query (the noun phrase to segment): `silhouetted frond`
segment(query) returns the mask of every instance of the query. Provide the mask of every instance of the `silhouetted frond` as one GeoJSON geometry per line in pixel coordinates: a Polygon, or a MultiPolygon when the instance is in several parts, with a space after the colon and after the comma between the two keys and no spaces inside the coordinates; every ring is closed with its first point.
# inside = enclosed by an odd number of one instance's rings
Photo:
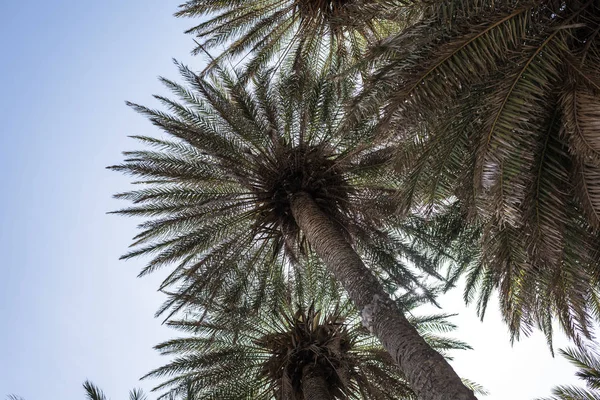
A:
{"type": "Polygon", "coordinates": [[[89,400],[107,400],[107,399],[103,392],[95,385],[91,382],[87,380],[83,383],[83,385],[84,389],[89,400]]]}
{"type": "MultiPolygon", "coordinates": [[[[107,398],[103,392],[94,384],[91,381],[87,380],[82,384],[86,393],[87,398],[90,400],[107,400],[107,398]]],[[[129,400],[147,400],[147,397],[144,392],[140,389],[132,389],[129,393],[129,400]]]]}

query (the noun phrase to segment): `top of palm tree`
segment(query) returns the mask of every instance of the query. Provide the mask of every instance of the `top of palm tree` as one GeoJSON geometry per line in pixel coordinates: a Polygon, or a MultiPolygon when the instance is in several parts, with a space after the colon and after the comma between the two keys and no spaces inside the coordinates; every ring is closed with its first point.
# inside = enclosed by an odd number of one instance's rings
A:
{"type": "Polygon", "coordinates": [[[477,291],[481,316],[492,293],[498,288],[504,317],[515,339],[537,325],[552,339],[551,319],[556,317],[565,331],[576,340],[590,335],[592,316],[597,314],[600,253],[600,135],[597,128],[600,120],[600,8],[597,1],[579,0],[557,1],[509,1],[451,0],[433,3],[423,19],[409,28],[385,40],[373,53],[380,66],[358,101],[356,116],[384,112],[379,128],[397,139],[398,170],[405,176],[399,195],[400,208],[404,210],[438,205],[450,198],[458,198],[465,214],[481,228],[481,255],[468,271],[466,298],[471,299],[477,291]]]}
{"type": "MultiPolygon", "coordinates": [[[[332,399],[416,399],[414,394],[391,357],[361,324],[359,314],[316,260],[304,264],[303,272],[290,284],[287,299],[262,302],[259,311],[253,311],[246,306],[253,301],[246,299],[246,305],[239,309],[215,306],[206,317],[189,309],[185,319],[168,322],[172,327],[192,335],[170,340],[157,346],[161,353],[175,358],[167,364],[149,373],[146,377],[166,378],[155,390],[167,390],[160,398],[176,395],[188,385],[193,385],[198,399],[304,399],[303,382],[315,374],[326,382],[328,392],[332,399]]],[[[455,328],[447,319],[448,315],[441,314],[422,317],[412,317],[412,321],[420,332],[433,347],[442,352],[454,349],[469,349],[468,344],[439,335],[455,328]]],[[[256,286],[247,293],[250,298],[256,295],[256,286]]]]}
{"type": "Polygon", "coordinates": [[[134,202],[133,206],[116,213],[148,218],[134,242],[134,249],[122,258],[153,255],[141,276],[169,264],[174,270],[164,281],[162,289],[168,289],[173,296],[163,309],[178,310],[186,304],[209,304],[219,293],[228,293],[230,303],[239,302],[247,282],[283,281],[296,267],[296,260],[310,252],[306,242],[291,216],[290,198],[299,192],[309,193],[324,212],[343,230],[372,270],[395,290],[398,286],[415,287],[421,281],[407,262],[436,277],[439,261],[448,258],[445,249],[427,240],[427,233],[419,228],[419,216],[401,222],[390,215],[395,208],[393,195],[399,180],[384,167],[391,154],[384,148],[370,146],[374,125],[373,120],[366,120],[352,130],[340,132],[339,128],[345,114],[344,104],[354,90],[350,81],[340,86],[321,76],[305,83],[300,96],[290,96],[286,82],[272,80],[272,75],[259,73],[250,85],[244,85],[221,69],[217,77],[204,79],[180,65],[180,69],[190,89],[166,79],[161,79],[182,101],[178,102],[161,96],[156,97],[169,109],[169,113],[130,103],[133,108],[145,115],[171,138],[159,139],[143,135],[135,138],[154,149],[125,152],[126,162],[110,168],[138,177],[144,187],[115,196],[134,202]]]}
{"type": "Polygon", "coordinates": [[[590,348],[584,349],[574,349],[570,348],[565,350],[559,350],[560,353],[575,366],[580,368],[576,375],[586,382],[587,389],[571,386],[559,386],[554,388],[552,392],[553,396],[549,398],[539,399],[540,400],[600,400],[600,356],[597,351],[590,348]]]}
{"type": "Polygon", "coordinates": [[[204,21],[187,31],[201,39],[194,53],[225,45],[223,53],[210,63],[208,68],[218,64],[224,58],[245,62],[247,71],[251,74],[269,65],[290,67],[296,71],[319,66],[326,69],[333,65],[343,65],[351,61],[360,60],[367,43],[377,40],[396,30],[403,18],[409,18],[404,9],[405,1],[317,0],[233,0],[212,2],[190,0],[183,4],[175,15],[181,17],[205,17],[204,21]]]}
{"type": "Polygon", "coordinates": [[[353,392],[357,392],[367,383],[374,386],[376,382],[370,381],[356,382],[356,376],[350,376],[357,365],[356,356],[352,353],[359,339],[359,331],[346,326],[342,310],[331,310],[326,314],[314,308],[312,303],[307,310],[302,305],[294,312],[289,312],[281,316],[279,329],[265,334],[255,339],[254,344],[260,349],[268,354],[262,365],[259,377],[273,382],[271,392],[275,393],[276,398],[301,400],[305,398],[302,388],[302,382],[308,373],[317,374],[327,382],[329,392],[332,398],[346,398],[353,392]]]}

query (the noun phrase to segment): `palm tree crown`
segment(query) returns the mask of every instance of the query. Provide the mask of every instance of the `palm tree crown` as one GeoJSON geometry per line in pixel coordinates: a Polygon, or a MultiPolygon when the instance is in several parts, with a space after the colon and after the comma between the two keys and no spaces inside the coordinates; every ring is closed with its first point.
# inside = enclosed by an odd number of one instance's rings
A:
{"type": "Polygon", "coordinates": [[[600,135],[597,128],[600,121],[600,8],[597,1],[525,1],[491,2],[475,0],[455,0],[433,4],[420,22],[380,44],[373,52],[379,62],[386,61],[362,95],[357,114],[379,112],[380,105],[385,104],[385,116],[380,126],[398,139],[398,168],[406,177],[401,189],[400,206],[405,211],[424,204],[435,205],[454,197],[460,199],[465,215],[482,228],[482,255],[469,271],[466,299],[479,289],[479,305],[482,315],[493,289],[499,289],[503,313],[515,338],[537,324],[551,337],[551,320],[555,315],[571,337],[588,336],[592,316],[598,308],[597,286],[600,269],[600,135]]]}
{"type": "Polygon", "coordinates": [[[152,122],[174,137],[173,141],[138,136],[137,139],[157,149],[127,152],[125,164],[110,167],[142,178],[147,187],[115,196],[135,202],[134,206],[117,212],[126,215],[151,217],[133,244],[138,247],[122,258],[153,254],[152,259],[141,275],[166,265],[175,264],[174,272],[163,282],[163,288],[178,286],[166,308],[173,306],[177,309],[188,303],[207,305],[220,291],[229,293],[231,302],[239,301],[243,289],[249,281],[284,280],[287,268],[274,270],[283,266],[277,260],[284,256],[293,263],[307,251],[307,244],[290,211],[290,197],[298,191],[308,192],[324,212],[340,227],[382,279],[396,287],[418,285],[419,280],[405,264],[406,260],[434,275],[437,261],[443,252],[409,241],[420,225],[407,220],[403,236],[379,229],[383,222],[392,223],[394,218],[386,218],[393,208],[392,197],[396,180],[379,167],[390,155],[386,150],[369,149],[365,144],[372,136],[373,123],[366,122],[353,131],[340,134],[337,130],[343,116],[342,106],[351,89],[340,96],[336,87],[324,79],[316,81],[301,100],[291,99],[284,85],[269,85],[269,75],[260,75],[251,92],[222,71],[220,82],[208,82],[180,65],[183,75],[194,90],[189,90],[169,80],[162,81],[184,100],[183,104],[158,96],[174,115],[132,104],[135,109],[149,116],[152,122]]]}
{"type": "MultiPolygon", "coordinates": [[[[182,383],[180,390],[176,393],[171,393],[165,397],[165,400],[200,400],[196,395],[194,386],[188,381],[187,383],[182,383]]],[[[88,400],[107,400],[107,397],[101,389],[90,381],[86,380],[83,385],[88,400]]],[[[129,400],[148,400],[148,399],[143,390],[139,389],[134,389],[129,392],[129,400]]],[[[6,400],[25,400],[19,397],[10,397],[6,400]]]]}
{"type": "MultiPolygon", "coordinates": [[[[102,390],[94,384],[87,379],[83,384],[84,389],[86,393],[86,397],[90,400],[107,400],[107,398],[102,390]]],[[[134,389],[129,392],[129,400],[147,400],[147,397],[141,389],[134,389]]]]}
{"type": "MultiPolygon", "coordinates": [[[[344,296],[340,297],[340,290],[319,263],[314,260],[304,265],[303,273],[291,284],[288,298],[283,301],[264,301],[257,313],[245,308],[236,310],[215,308],[207,318],[190,311],[185,319],[168,323],[175,328],[194,335],[168,341],[156,346],[163,354],[176,357],[172,362],[150,373],[146,377],[169,378],[155,389],[169,389],[162,396],[180,392],[191,380],[197,389],[197,399],[277,399],[302,400],[310,397],[306,392],[311,385],[321,384],[327,397],[333,399],[417,399],[394,361],[362,325],[357,311],[344,296]]],[[[412,318],[422,334],[439,351],[469,348],[465,343],[437,335],[455,328],[447,319],[447,314],[412,318]]],[[[251,289],[248,296],[257,295],[251,289]]]]}

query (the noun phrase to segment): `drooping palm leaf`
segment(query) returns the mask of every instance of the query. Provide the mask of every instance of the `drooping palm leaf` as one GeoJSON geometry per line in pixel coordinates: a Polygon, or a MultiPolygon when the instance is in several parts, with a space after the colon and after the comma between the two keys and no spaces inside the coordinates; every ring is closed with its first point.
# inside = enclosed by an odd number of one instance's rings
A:
{"type": "Polygon", "coordinates": [[[396,141],[399,173],[405,176],[398,200],[403,211],[439,206],[451,198],[459,199],[464,214],[481,230],[481,255],[468,271],[465,298],[470,299],[478,292],[480,314],[484,313],[490,295],[498,289],[504,316],[515,339],[537,326],[551,339],[551,319],[557,318],[567,333],[575,339],[590,335],[591,315],[597,311],[596,290],[600,269],[600,187],[598,154],[600,139],[600,87],[598,83],[600,59],[600,7],[596,1],[508,1],[450,0],[432,5],[422,20],[404,31],[387,39],[371,51],[378,63],[385,62],[357,101],[355,118],[376,112],[381,106],[386,107],[380,129],[396,141]]]}

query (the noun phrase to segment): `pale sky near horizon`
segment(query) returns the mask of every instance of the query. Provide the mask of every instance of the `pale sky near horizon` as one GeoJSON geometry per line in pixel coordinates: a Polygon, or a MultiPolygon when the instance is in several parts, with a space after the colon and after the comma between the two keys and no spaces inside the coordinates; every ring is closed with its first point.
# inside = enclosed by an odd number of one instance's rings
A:
{"type": "MultiPolygon", "coordinates": [[[[153,382],[138,382],[139,377],[164,362],[152,349],[152,345],[176,335],[152,317],[162,299],[156,291],[160,276],[136,279],[143,261],[118,262],[135,232],[135,221],[104,214],[123,205],[110,197],[128,187],[128,179],[104,168],[121,160],[120,152],[137,145],[126,136],[157,132],[147,121],[124,106],[124,99],[155,106],[151,93],[165,93],[155,78],[160,74],[177,80],[177,72],[170,59],[174,57],[199,71],[204,60],[188,55],[193,46],[192,38],[182,34],[194,21],[175,19],[172,14],[181,0],[109,0],[98,2],[66,0],[17,2],[4,1],[0,6],[0,45],[3,55],[0,65],[0,122],[0,188],[0,250],[3,274],[0,285],[0,400],[9,394],[18,394],[28,400],[67,400],[84,399],[81,383],[87,378],[100,385],[112,400],[125,398],[130,387],[152,388],[153,382]]],[[[453,364],[458,373],[485,386],[491,393],[489,400],[526,400],[548,395],[554,384],[576,383],[575,369],[560,357],[551,358],[542,334],[537,333],[511,347],[508,333],[492,303],[484,324],[480,323],[473,308],[465,309],[458,290],[439,300],[447,312],[461,313],[454,321],[460,327],[455,336],[471,344],[475,350],[456,353],[453,364]]],[[[567,342],[560,336],[555,347],[563,347],[567,342]]]]}

